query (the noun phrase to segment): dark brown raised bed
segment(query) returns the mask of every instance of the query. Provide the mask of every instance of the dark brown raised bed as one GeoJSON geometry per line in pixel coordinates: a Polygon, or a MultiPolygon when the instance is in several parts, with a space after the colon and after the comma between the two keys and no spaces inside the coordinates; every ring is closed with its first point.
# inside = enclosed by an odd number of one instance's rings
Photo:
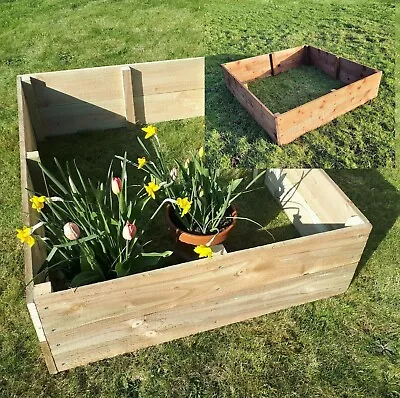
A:
{"type": "Polygon", "coordinates": [[[301,46],[299,47],[222,64],[226,85],[235,97],[278,145],[284,145],[291,142],[300,136],[325,124],[376,97],[378,93],[382,72],[311,46],[301,46]],[[258,79],[276,75],[302,65],[313,65],[331,77],[341,81],[347,85],[312,101],[281,114],[271,112],[247,87],[247,83],[258,79]]]}

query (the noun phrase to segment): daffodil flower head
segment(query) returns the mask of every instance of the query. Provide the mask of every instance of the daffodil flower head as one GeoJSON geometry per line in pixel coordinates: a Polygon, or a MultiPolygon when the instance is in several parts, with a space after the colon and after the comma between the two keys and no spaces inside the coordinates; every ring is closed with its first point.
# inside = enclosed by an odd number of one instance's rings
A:
{"type": "Polygon", "coordinates": [[[148,195],[154,199],[155,199],[155,192],[157,192],[160,188],[160,186],[153,181],[151,181],[147,184],[149,185],[145,185],[145,189],[148,195]]]}
{"type": "Polygon", "coordinates": [[[39,214],[44,207],[44,205],[47,200],[48,199],[44,196],[39,196],[41,197],[34,195],[30,200],[30,201],[32,204],[32,208],[36,210],[39,214]]]}
{"type": "Polygon", "coordinates": [[[194,252],[198,254],[199,256],[199,258],[203,258],[207,257],[208,258],[212,258],[213,254],[213,253],[212,249],[208,246],[204,245],[199,245],[194,248],[194,252]]]}
{"type": "Polygon", "coordinates": [[[142,128],[142,131],[146,132],[145,139],[148,139],[157,134],[157,127],[153,126],[154,125],[150,125],[146,127],[145,127],[142,128]]]}
{"type": "Polygon", "coordinates": [[[192,201],[189,201],[188,197],[184,197],[186,198],[177,198],[176,202],[178,206],[182,209],[181,216],[182,217],[189,212],[191,207],[192,201]]]}
{"type": "Polygon", "coordinates": [[[201,160],[204,156],[204,148],[205,147],[201,146],[198,151],[198,155],[201,160]]]}
{"type": "Polygon", "coordinates": [[[21,229],[17,229],[17,237],[22,243],[26,243],[31,247],[35,244],[35,240],[33,236],[31,235],[32,233],[32,231],[30,227],[25,226],[21,229]]]}
{"type": "Polygon", "coordinates": [[[139,158],[137,159],[138,165],[138,169],[141,169],[147,162],[146,158],[144,157],[139,158]]]}

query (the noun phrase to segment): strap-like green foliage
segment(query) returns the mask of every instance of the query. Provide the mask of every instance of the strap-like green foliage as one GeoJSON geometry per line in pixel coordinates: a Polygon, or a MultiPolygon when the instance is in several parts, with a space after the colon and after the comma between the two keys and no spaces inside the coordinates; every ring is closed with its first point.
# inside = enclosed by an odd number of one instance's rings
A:
{"type": "Polygon", "coordinates": [[[143,219],[143,210],[149,199],[142,188],[133,198],[128,198],[128,177],[126,169],[126,153],[121,162],[121,170],[122,192],[117,195],[112,192],[111,185],[113,176],[111,163],[108,172],[106,181],[94,185],[90,179],[85,181],[74,161],[72,170],[67,163],[65,171],[55,158],[59,176],[57,176],[45,167],[41,165],[47,188],[47,197],[56,196],[62,200],[48,200],[46,208],[40,213],[43,220],[47,238],[43,240],[48,247],[49,252],[42,271],[48,272],[52,268],[56,268],[62,271],[72,287],[105,280],[140,272],[157,263],[161,257],[169,256],[172,252],[156,253],[145,253],[143,248],[142,239],[144,231],[141,226],[146,225],[148,220],[143,219]],[[68,221],[77,224],[81,232],[79,239],[70,241],[64,236],[63,227],[68,221]],[[138,231],[132,240],[125,240],[122,235],[122,231],[127,221],[136,225],[138,231]]]}

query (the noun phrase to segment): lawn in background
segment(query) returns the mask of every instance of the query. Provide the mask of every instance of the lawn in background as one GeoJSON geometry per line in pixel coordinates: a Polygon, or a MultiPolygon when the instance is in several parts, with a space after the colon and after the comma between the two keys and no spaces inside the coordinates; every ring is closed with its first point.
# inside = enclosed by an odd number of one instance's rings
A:
{"type": "MultiPolygon", "coordinates": [[[[400,239],[399,204],[400,177],[397,170],[367,171],[331,171],[330,174],[371,221],[374,227],[360,270],[346,295],[305,305],[104,361],[53,376],[48,375],[25,304],[22,247],[15,238],[15,228],[20,227],[19,159],[15,75],[23,73],[204,55],[204,10],[199,2],[167,1],[40,1],[19,0],[0,3],[0,336],[0,397],[137,397],[144,398],[167,397],[384,397],[396,398],[400,395],[399,350],[400,253],[397,246],[400,239]]],[[[214,35],[208,46],[216,54],[250,55],[263,52],[273,38],[269,34],[271,25],[278,24],[281,35],[268,50],[276,50],[304,43],[319,45],[338,54],[355,58],[385,71],[387,81],[383,85],[378,110],[372,102],[368,111],[360,110],[360,124],[367,124],[366,137],[375,142],[374,129],[367,126],[372,122],[384,142],[386,136],[374,115],[382,112],[390,127],[393,115],[389,117],[393,99],[390,80],[393,52],[388,41],[392,40],[391,3],[371,1],[324,2],[320,1],[241,1],[235,7],[219,2],[210,9],[208,5],[206,36],[222,22],[249,29],[247,46],[240,40],[243,36],[227,26],[225,34],[214,35]],[[345,40],[349,31],[359,41],[363,36],[358,30],[370,30],[372,42],[362,51],[355,41],[345,40]],[[385,53],[389,48],[390,54],[380,59],[373,50],[385,53]]],[[[252,154],[265,157],[269,150],[272,165],[281,159],[303,159],[305,149],[297,144],[280,149],[270,143],[256,125],[246,130],[247,114],[229,98],[217,72],[207,76],[208,85],[213,78],[219,93],[214,99],[214,106],[229,107],[231,126],[242,123],[242,129],[209,131],[211,155],[218,149],[228,154],[220,162],[230,168],[232,148],[237,145],[242,165],[250,162],[252,154]]],[[[332,142],[322,136],[308,147],[309,159],[337,160],[332,142]]],[[[347,126],[336,150],[341,155],[348,148],[344,136],[354,134],[351,122],[337,121],[347,126]]],[[[387,159],[392,147],[388,144],[377,159],[387,159]]],[[[357,154],[364,165],[370,153],[361,151],[357,154]]],[[[214,66],[228,59],[223,58],[206,61],[214,66]]],[[[230,121],[224,115],[220,127],[230,121]]],[[[348,161],[359,164],[353,156],[348,161]]],[[[213,123],[219,120],[215,113],[213,123]]],[[[371,164],[376,160],[371,154],[371,164]]]]}
{"type": "MultiPolygon", "coordinates": [[[[207,7],[205,39],[206,55],[206,90],[207,140],[209,152],[214,154],[215,162],[224,165],[233,157],[239,158],[243,167],[296,167],[348,168],[394,167],[394,124],[395,90],[394,84],[395,46],[395,2],[386,0],[324,0],[274,1],[248,0],[244,1],[218,1],[207,7]],[[341,56],[384,71],[378,98],[301,137],[281,148],[274,144],[263,129],[257,124],[226,88],[220,64],[231,61],[295,47],[302,45],[312,45],[341,56]]],[[[269,96],[266,104],[274,113],[279,108],[292,108],[295,94],[300,97],[304,94],[285,86],[291,82],[291,75],[284,73],[276,77],[265,79],[265,84],[283,92],[269,96]],[[278,96],[278,102],[273,101],[278,96]]],[[[307,85],[314,85],[317,92],[324,84],[310,78],[307,85]]]]}

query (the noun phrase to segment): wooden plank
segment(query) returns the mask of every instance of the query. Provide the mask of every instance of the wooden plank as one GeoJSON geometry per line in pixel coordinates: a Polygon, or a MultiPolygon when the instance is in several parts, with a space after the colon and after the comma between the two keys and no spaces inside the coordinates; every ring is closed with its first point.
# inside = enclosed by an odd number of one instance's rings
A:
{"type": "Polygon", "coordinates": [[[155,123],[170,120],[187,119],[187,118],[204,116],[205,112],[205,93],[204,89],[198,89],[196,90],[191,90],[178,92],[174,92],[155,95],[149,95],[142,97],[135,97],[135,109],[137,122],[142,123],[155,123]]]}
{"type": "Polygon", "coordinates": [[[130,67],[122,67],[121,70],[122,75],[123,89],[125,108],[125,117],[128,124],[135,124],[136,122],[133,93],[132,70],[130,67]]]}
{"type": "Polygon", "coordinates": [[[268,134],[275,143],[276,141],[276,132],[277,134],[275,116],[258,98],[233,76],[232,76],[228,70],[223,67],[225,82],[228,88],[238,101],[268,134]]]}
{"type": "Polygon", "coordinates": [[[284,72],[291,69],[296,68],[304,64],[306,56],[306,49],[304,45],[297,47],[272,53],[271,56],[272,60],[272,64],[274,75],[284,72]]]}
{"type": "Polygon", "coordinates": [[[49,347],[42,325],[35,303],[27,303],[28,310],[39,341],[39,344],[41,348],[46,364],[50,374],[58,373],[57,367],[56,367],[53,356],[49,347]]]}
{"type": "Polygon", "coordinates": [[[339,68],[339,57],[333,54],[312,46],[308,46],[308,55],[310,64],[313,65],[331,77],[337,80],[339,68]]]}
{"type": "Polygon", "coordinates": [[[147,122],[163,121],[160,116],[155,119],[154,114],[167,114],[165,121],[175,119],[171,113],[174,106],[166,103],[177,98],[185,98],[190,102],[186,105],[180,103],[176,108],[178,112],[177,119],[204,115],[204,96],[197,94],[204,89],[204,58],[188,59],[134,64],[34,74],[28,76],[34,83],[39,112],[43,128],[49,136],[73,133],[80,131],[118,128],[126,125],[126,110],[123,87],[123,77],[121,73],[121,68],[131,68],[132,91],[136,97],[133,102],[139,107],[138,118],[146,113],[150,115],[147,122]],[[150,109],[142,108],[148,101],[150,109]],[[160,108],[155,111],[154,106],[158,103],[160,108]],[[193,108],[193,114],[188,111],[193,108]],[[161,96],[156,99],[156,94],[161,96]],[[164,109],[166,105],[168,110],[164,109]]]}
{"type": "Polygon", "coordinates": [[[59,336],[59,340],[54,340],[51,346],[58,369],[62,370],[112,356],[135,350],[226,325],[293,306],[339,294],[346,290],[357,266],[353,263],[334,269],[301,276],[280,282],[269,282],[259,285],[257,289],[249,291],[241,291],[217,300],[206,298],[190,306],[182,306],[138,316],[134,313],[127,313],[117,319],[103,319],[100,328],[95,324],[68,331],[59,336]],[[87,333],[87,327],[91,327],[91,334],[87,333]]]}
{"type": "Polygon", "coordinates": [[[269,169],[266,175],[265,183],[273,195],[278,201],[289,218],[301,235],[307,235],[334,229],[342,228],[351,223],[354,225],[364,225],[369,232],[372,227],[368,220],[325,172],[319,169],[269,169]],[[356,216],[358,222],[354,224],[356,216]]]}
{"type": "Polygon", "coordinates": [[[278,134],[278,144],[283,145],[290,142],[309,131],[313,130],[350,111],[376,97],[378,93],[379,85],[381,78],[381,71],[370,76],[334,91],[328,94],[294,109],[279,115],[277,118],[278,134]]]}
{"type": "Polygon", "coordinates": [[[35,141],[41,141],[45,138],[46,134],[45,130],[42,123],[39,110],[39,105],[37,101],[37,97],[35,91],[36,86],[35,84],[35,80],[27,76],[21,76],[21,82],[26,100],[27,112],[29,113],[35,136],[35,141]]]}
{"type": "Polygon", "coordinates": [[[346,84],[350,84],[379,72],[378,70],[369,67],[341,57],[340,60],[340,68],[338,76],[339,80],[346,84]]]}
{"type": "Polygon", "coordinates": [[[222,66],[232,74],[236,79],[242,83],[246,83],[256,79],[261,78],[267,77],[272,75],[272,69],[270,61],[270,54],[266,54],[236,61],[223,64],[222,66]]]}
{"type": "Polygon", "coordinates": [[[50,294],[52,291],[52,286],[50,281],[45,282],[34,285],[34,297],[36,300],[36,298],[45,294],[50,294]]]}
{"type": "Polygon", "coordinates": [[[194,261],[163,269],[82,287],[75,290],[62,291],[38,297],[36,303],[49,341],[60,332],[87,325],[95,324],[98,320],[119,316],[132,311],[138,316],[178,306],[189,306],[205,297],[217,299],[229,294],[239,294],[244,289],[255,288],[261,284],[286,280],[308,273],[318,272],[358,261],[369,233],[362,225],[350,228],[346,228],[245,250],[216,257],[210,260],[194,261]]]}

